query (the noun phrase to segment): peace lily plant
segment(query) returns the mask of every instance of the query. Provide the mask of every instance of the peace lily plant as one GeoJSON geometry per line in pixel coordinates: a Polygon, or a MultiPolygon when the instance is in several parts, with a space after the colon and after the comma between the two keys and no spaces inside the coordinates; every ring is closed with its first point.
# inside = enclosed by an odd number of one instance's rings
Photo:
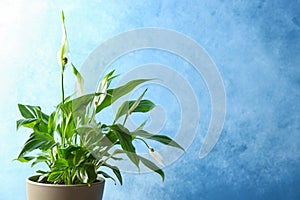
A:
{"type": "Polygon", "coordinates": [[[105,75],[94,94],[84,94],[84,82],[82,77],[76,68],[69,60],[69,48],[64,20],[64,14],[62,13],[63,36],[62,45],[59,51],[58,58],[61,71],[61,93],[62,99],[53,112],[49,114],[44,113],[39,106],[34,106],[18,104],[19,110],[23,118],[17,121],[17,129],[24,127],[31,129],[32,132],[16,159],[22,162],[32,162],[31,167],[39,163],[46,163],[46,169],[37,171],[36,181],[41,183],[62,184],[86,184],[90,185],[100,177],[105,178],[110,178],[116,182],[116,178],[122,185],[122,176],[118,166],[110,165],[110,160],[118,161],[127,157],[138,169],[141,163],[148,168],[159,174],[164,181],[164,172],[155,163],[162,165],[162,160],[159,154],[152,149],[146,141],[153,140],[163,144],[178,148],[184,150],[181,146],[170,138],[164,135],[152,134],[144,130],[145,121],[135,130],[129,130],[126,126],[126,122],[129,116],[136,112],[146,113],[152,110],[155,106],[151,100],[142,99],[147,89],[135,100],[124,101],[119,108],[111,124],[107,124],[97,121],[96,116],[101,114],[102,110],[110,106],[121,97],[130,92],[139,85],[150,80],[148,79],[141,79],[133,80],[119,87],[111,88],[110,84],[116,76],[114,70],[105,75]],[[72,68],[77,81],[77,93],[82,95],[78,97],[69,96],[65,97],[64,84],[64,73],[67,66],[72,68]],[[155,162],[145,158],[136,153],[135,143],[132,141],[141,141],[154,157],[155,162]],[[110,174],[105,171],[111,170],[110,174]]]}

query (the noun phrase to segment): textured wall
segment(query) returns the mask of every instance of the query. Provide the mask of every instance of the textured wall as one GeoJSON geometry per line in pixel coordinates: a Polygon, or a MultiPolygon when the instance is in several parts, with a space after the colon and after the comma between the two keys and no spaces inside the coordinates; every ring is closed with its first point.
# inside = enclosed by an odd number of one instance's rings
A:
{"type": "MultiPolygon", "coordinates": [[[[183,61],[164,54],[157,53],[133,54],[119,60],[116,65],[121,65],[120,72],[130,66],[151,62],[166,64],[183,74],[190,82],[197,94],[201,109],[201,119],[198,132],[192,144],[183,156],[172,165],[165,168],[166,178],[164,184],[156,174],[146,174],[140,175],[124,174],[124,186],[115,185],[108,180],[103,199],[268,199],[300,199],[300,83],[300,2],[296,0],[287,1],[281,0],[225,1],[221,0],[191,1],[145,1],[115,0],[69,1],[9,1],[3,0],[0,7],[0,43],[2,48],[0,56],[1,65],[0,82],[0,132],[1,136],[0,199],[25,200],[25,178],[35,172],[27,166],[13,161],[28,134],[15,131],[15,120],[19,118],[16,103],[40,104],[48,112],[60,99],[58,75],[59,71],[56,60],[56,53],[59,47],[61,38],[60,11],[65,11],[73,62],[80,66],[92,50],[105,40],[119,33],[141,27],[161,27],[175,30],[192,38],[205,48],[216,64],[222,76],[226,90],[227,111],[225,125],[220,139],[213,151],[201,161],[198,157],[199,149],[210,119],[209,94],[200,76],[195,78],[194,72],[183,61]]],[[[68,91],[72,91],[74,84],[70,84],[68,91]]],[[[171,135],[172,127],[165,132],[171,135]]],[[[176,107],[176,103],[167,105],[176,107]]],[[[74,81],[70,75],[69,82],[74,81]]],[[[162,94],[158,100],[165,98],[162,94]]]]}

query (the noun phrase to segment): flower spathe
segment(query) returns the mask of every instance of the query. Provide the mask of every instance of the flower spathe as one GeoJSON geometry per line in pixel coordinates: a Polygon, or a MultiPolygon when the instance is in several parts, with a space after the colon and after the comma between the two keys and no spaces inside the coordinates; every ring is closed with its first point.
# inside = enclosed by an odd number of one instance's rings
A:
{"type": "Polygon", "coordinates": [[[62,12],[62,38],[61,47],[59,51],[58,52],[57,56],[59,65],[63,68],[61,69],[64,70],[65,66],[68,62],[70,52],[69,50],[69,46],[67,38],[67,34],[65,25],[64,21],[65,17],[64,16],[64,12],[62,12]]]}
{"type": "Polygon", "coordinates": [[[162,166],[165,166],[165,164],[164,164],[162,156],[156,151],[152,148],[149,148],[149,151],[152,158],[156,161],[162,166]]]}

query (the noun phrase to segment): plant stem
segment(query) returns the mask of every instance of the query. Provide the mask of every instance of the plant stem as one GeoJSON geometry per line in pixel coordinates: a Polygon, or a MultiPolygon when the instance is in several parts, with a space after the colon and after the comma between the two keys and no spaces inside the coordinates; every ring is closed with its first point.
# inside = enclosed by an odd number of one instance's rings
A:
{"type": "MultiPolygon", "coordinates": [[[[63,65],[61,71],[61,87],[62,101],[63,106],[65,102],[64,86],[64,73],[65,65],[63,65]]],[[[61,112],[62,118],[61,126],[62,136],[61,141],[63,148],[65,144],[65,133],[64,122],[65,116],[64,118],[64,113],[63,111],[61,112]]]]}
{"type": "Polygon", "coordinates": [[[140,138],[134,138],[141,141],[145,144],[148,149],[150,149],[150,147],[145,140],[144,140],[140,138]]]}
{"type": "Polygon", "coordinates": [[[125,117],[122,125],[125,126],[125,124],[129,115],[128,112],[125,117]]]}
{"type": "Polygon", "coordinates": [[[64,67],[66,66],[62,66],[61,75],[61,85],[62,99],[62,104],[64,104],[64,99],[65,101],[64,94],[65,96],[64,91],[64,67]]]}

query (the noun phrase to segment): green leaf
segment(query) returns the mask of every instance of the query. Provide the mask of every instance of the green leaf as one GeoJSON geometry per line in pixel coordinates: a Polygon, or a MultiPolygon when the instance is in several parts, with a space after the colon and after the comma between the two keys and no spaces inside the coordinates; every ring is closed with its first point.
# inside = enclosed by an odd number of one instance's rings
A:
{"type": "Polygon", "coordinates": [[[60,183],[62,182],[62,178],[65,172],[63,171],[52,171],[49,175],[47,181],[49,182],[56,183],[60,183]]]}
{"type": "Polygon", "coordinates": [[[41,120],[33,126],[33,128],[34,132],[38,133],[42,133],[47,134],[48,132],[48,124],[41,120]]]}
{"type": "Polygon", "coordinates": [[[138,79],[129,82],[124,85],[114,89],[111,89],[107,90],[107,94],[109,94],[105,96],[105,98],[99,106],[98,105],[96,111],[97,113],[99,112],[103,109],[109,106],[121,97],[129,93],[130,92],[139,85],[147,81],[151,80],[153,79],[138,79]]]}
{"type": "Polygon", "coordinates": [[[121,185],[122,185],[123,181],[122,180],[122,176],[120,171],[118,167],[117,166],[113,166],[106,163],[103,163],[103,166],[105,166],[111,169],[115,175],[118,179],[121,185]]]}
{"type": "Polygon", "coordinates": [[[97,88],[96,93],[98,93],[101,95],[95,97],[93,101],[93,105],[96,107],[100,105],[103,101],[105,98],[107,94],[107,90],[112,80],[118,76],[113,76],[113,75],[115,71],[116,70],[112,70],[104,77],[103,78],[99,84],[97,88]]]}
{"type": "Polygon", "coordinates": [[[108,83],[109,86],[111,82],[115,77],[119,76],[118,75],[114,76],[113,75],[115,71],[116,70],[112,70],[107,74],[106,75],[104,78],[107,77],[108,83]]]}
{"type": "Polygon", "coordinates": [[[122,186],[123,181],[122,183],[122,176],[119,169],[115,166],[112,166],[114,167],[110,169],[112,169],[114,174],[115,174],[119,181],[122,186]]]}
{"type": "Polygon", "coordinates": [[[116,185],[116,180],[111,176],[105,172],[103,171],[98,171],[97,174],[101,174],[104,178],[109,178],[113,180],[116,185]]]}
{"type": "Polygon", "coordinates": [[[51,135],[44,133],[37,133],[35,132],[31,134],[29,138],[26,142],[19,155],[18,158],[24,157],[25,153],[26,155],[27,153],[37,149],[46,150],[50,149],[55,146],[56,143],[51,135]]]}
{"type": "Polygon", "coordinates": [[[99,94],[87,94],[82,96],[81,96],[65,103],[66,104],[60,105],[60,106],[65,113],[69,113],[72,112],[73,116],[74,119],[81,118],[83,118],[85,115],[87,111],[87,107],[88,109],[95,96],[101,95],[99,94]]]}
{"type": "Polygon", "coordinates": [[[102,79],[97,88],[96,93],[101,93],[100,95],[95,97],[93,101],[94,105],[96,106],[100,105],[105,98],[107,94],[106,93],[108,86],[109,83],[108,82],[109,74],[107,75],[102,79]]]}
{"type": "Polygon", "coordinates": [[[49,116],[42,112],[40,107],[36,106],[34,106],[18,104],[19,109],[21,114],[25,119],[21,119],[17,121],[16,126],[18,130],[21,126],[23,126],[28,128],[32,128],[35,132],[45,132],[47,133],[47,125],[49,118],[49,116]]]}
{"type": "Polygon", "coordinates": [[[101,85],[103,86],[105,82],[107,82],[107,86],[108,88],[112,80],[118,76],[119,75],[113,76],[113,75],[115,71],[116,70],[112,70],[104,76],[98,86],[96,92],[100,92],[102,91],[101,88],[102,88],[101,85]]]}
{"type": "Polygon", "coordinates": [[[59,115],[59,110],[57,107],[56,111],[55,111],[49,116],[48,125],[48,132],[53,138],[54,132],[56,130],[57,126],[57,122],[59,115]]]}
{"type": "Polygon", "coordinates": [[[126,152],[125,151],[120,149],[117,149],[112,152],[114,153],[109,154],[111,153],[106,152],[103,156],[104,156],[108,157],[104,160],[106,161],[110,159],[119,160],[123,160],[123,158],[115,157],[115,155],[120,154],[126,154],[126,152]]]}
{"type": "Polygon", "coordinates": [[[144,165],[150,169],[157,173],[161,176],[163,181],[164,181],[164,176],[165,178],[164,172],[156,165],[151,161],[141,156],[139,156],[139,158],[144,165]]]}
{"type": "Polygon", "coordinates": [[[183,150],[184,152],[184,148],[182,147],[177,143],[173,140],[167,136],[163,135],[155,135],[147,132],[147,131],[142,130],[139,130],[132,132],[132,134],[138,136],[148,139],[154,140],[166,145],[172,146],[183,150]]]}
{"type": "Polygon", "coordinates": [[[64,101],[66,102],[62,104],[62,103],[58,105],[57,109],[59,110],[59,109],[66,115],[72,114],[73,110],[72,103],[72,101],[64,101]]]}
{"type": "Polygon", "coordinates": [[[49,172],[41,170],[37,170],[36,173],[44,175],[47,174],[49,174],[49,172]]]}
{"type": "Polygon", "coordinates": [[[67,169],[69,166],[68,161],[66,159],[62,158],[59,158],[55,161],[54,166],[55,171],[61,171],[67,169]]]}
{"type": "Polygon", "coordinates": [[[117,143],[118,142],[118,138],[115,133],[116,132],[110,131],[109,131],[106,135],[109,140],[113,143],[117,143]]]}
{"type": "Polygon", "coordinates": [[[152,101],[148,100],[141,100],[137,106],[132,112],[140,112],[144,113],[148,112],[154,108],[155,106],[155,105],[152,101]]]}
{"type": "Polygon", "coordinates": [[[85,163],[79,170],[77,173],[78,178],[82,180],[83,183],[86,183],[90,185],[92,183],[97,179],[97,173],[95,167],[95,165],[91,163],[85,163]]]}
{"type": "MultiPolygon", "coordinates": [[[[154,108],[155,106],[155,104],[149,100],[141,100],[135,108],[130,112],[140,112],[144,113],[148,112],[154,108]]],[[[122,103],[122,104],[119,108],[114,121],[115,122],[121,117],[129,112],[129,111],[133,106],[136,101],[126,101],[122,103]]]]}
{"type": "Polygon", "coordinates": [[[118,138],[122,148],[131,161],[139,168],[139,159],[136,153],[135,148],[132,143],[132,137],[130,134],[129,130],[119,124],[115,125],[112,125],[111,128],[114,132],[118,138]]]}
{"type": "Polygon", "coordinates": [[[136,131],[141,130],[145,129],[144,128],[144,127],[149,119],[150,118],[148,118],[144,120],[139,126],[136,130],[136,131]]]}
{"type": "Polygon", "coordinates": [[[87,156],[89,152],[84,148],[80,146],[69,145],[67,148],[60,148],[59,150],[59,154],[68,162],[68,166],[71,167],[77,167],[81,165],[86,160],[88,156],[87,156]]]}
{"type": "Polygon", "coordinates": [[[19,104],[18,103],[18,107],[20,112],[23,117],[27,119],[30,118],[37,118],[38,116],[38,110],[40,110],[40,107],[36,106],[25,105],[19,104]]]}
{"type": "Polygon", "coordinates": [[[16,158],[15,160],[25,163],[26,162],[28,162],[34,159],[36,157],[28,156],[23,156],[25,157],[16,158]]]}
{"type": "Polygon", "coordinates": [[[40,119],[34,118],[28,118],[26,119],[21,119],[17,121],[17,130],[22,126],[29,128],[33,128],[39,121],[40,123],[40,119]]]}
{"type": "Polygon", "coordinates": [[[42,162],[46,162],[51,160],[50,156],[46,155],[39,155],[32,164],[31,167],[35,166],[37,164],[42,162]]]}
{"type": "Polygon", "coordinates": [[[42,112],[41,113],[41,108],[38,106],[34,106],[18,104],[18,107],[21,114],[25,119],[33,119],[31,118],[41,119],[46,122],[48,121],[49,116],[47,115],[42,112]]]}
{"type": "Polygon", "coordinates": [[[86,158],[87,158],[86,156],[88,153],[85,149],[81,148],[73,152],[74,156],[73,161],[73,165],[77,167],[81,165],[84,161],[85,163],[86,158]]]}
{"type": "Polygon", "coordinates": [[[74,119],[73,121],[73,116],[71,113],[67,116],[65,116],[66,118],[64,119],[65,129],[65,138],[68,139],[72,138],[75,133],[75,128],[76,130],[74,119]]]}
{"type": "Polygon", "coordinates": [[[101,149],[104,148],[111,146],[113,146],[113,143],[107,138],[105,134],[102,133],[102,131],[98,125],[94,123],[89,124],[84,126],[82,126],[76,129],[77,132],[80,137],[82,144],[91,152],[96,155],[98,155],[101,149]]]}

